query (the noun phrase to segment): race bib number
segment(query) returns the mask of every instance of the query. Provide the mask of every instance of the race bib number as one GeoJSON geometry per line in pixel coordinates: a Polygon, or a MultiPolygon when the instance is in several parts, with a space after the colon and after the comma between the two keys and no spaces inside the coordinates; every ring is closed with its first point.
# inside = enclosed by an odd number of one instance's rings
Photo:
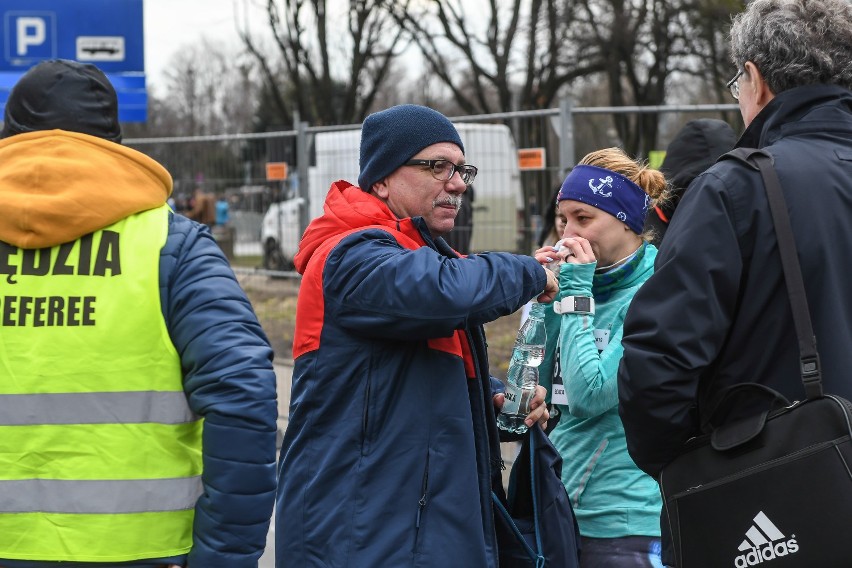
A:
{"type": "MultiPolygon", "coordinates": [[[[551,401],[553,404],[568,405],[567,397],[564,385],[562,382],[557,383],[555,377],[554,382],[552,386],[551,401]]],[[[559,379],[561,382],[561,378],[559,379]]]]}
{"type": "Polygon", "coordinates": [[[609,329],[594,329],[593,331],[597,350],[600,352],[604,350],[608,347],[610,335],[609,329]]]}
{"type": "Polygon", "coordinates": [[[561,365],[560,361],[561,355],[559,346],[557,348],[555,355],[554,370],[552,380],[551,403],[553,404],[568,405],[568,402],[566,392],[561,374],[561,365]]]}

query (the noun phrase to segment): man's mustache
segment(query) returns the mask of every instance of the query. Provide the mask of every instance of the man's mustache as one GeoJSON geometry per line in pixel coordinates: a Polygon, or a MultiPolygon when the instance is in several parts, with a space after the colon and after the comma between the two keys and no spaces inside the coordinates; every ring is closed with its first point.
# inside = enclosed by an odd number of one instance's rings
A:
{"type": "Polygon", "coordinates": [[[463,197],[460,195],[451,195],[443,199],[436,199],[433,203],[433,208],[445,205],[452,205],[458,213],[458,211],[462,204],[463,197]]]}

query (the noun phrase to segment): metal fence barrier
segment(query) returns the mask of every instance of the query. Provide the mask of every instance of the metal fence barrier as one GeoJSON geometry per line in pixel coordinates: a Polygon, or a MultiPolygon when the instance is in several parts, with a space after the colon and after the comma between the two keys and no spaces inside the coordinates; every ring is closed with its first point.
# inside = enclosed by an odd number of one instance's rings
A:
{"type": "MultiPolygon", "coordinates": [[[[302,233],[309,220],[321,213],[324,197],[331,183],[340,179],[355,183],[359,172],[358,157],[360,125],[312,127],[300,122],[294,130],[262,133],[188,137],[126,139],[125,144],[147,154],[165,166],[174,177],[174,209],[187,212],[196,188],[215,195],[227,204],[231,240],[227,248],[233,256],[247,261],[242,263],[287,274],[302,233]]],[[[657,115],[661,151],[685,121],[697,117],[722,118],[739,125],[738,105],[676,105],[645,107],[573,107],[566,98],[558,108],[471,116],[452,117],[465,144],[467,161],[481,168],[473,186],[472,223],[460,223],[455,232],[472,231],[468,251],[501,250],[530,253],[535,247],[543,211],[569,169],[583,154],[598,148],[622,145],[612,125],[613,114],[657,115]]]]}

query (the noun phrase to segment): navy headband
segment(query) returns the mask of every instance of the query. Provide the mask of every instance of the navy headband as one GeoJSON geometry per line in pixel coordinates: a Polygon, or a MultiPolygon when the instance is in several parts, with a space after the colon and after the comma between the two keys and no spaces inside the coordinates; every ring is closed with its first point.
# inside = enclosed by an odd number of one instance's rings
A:
{"type": "Polygon", "coordinates": [[[573,168],[562,185],[556,201],[575,200],[592,206],[607,212],[625,223],[635,234],[641,234],[647,210],[650,204],[650,197],[636,184],[619,173],[601,167],[586,165],[578,165],[573,168]]]}

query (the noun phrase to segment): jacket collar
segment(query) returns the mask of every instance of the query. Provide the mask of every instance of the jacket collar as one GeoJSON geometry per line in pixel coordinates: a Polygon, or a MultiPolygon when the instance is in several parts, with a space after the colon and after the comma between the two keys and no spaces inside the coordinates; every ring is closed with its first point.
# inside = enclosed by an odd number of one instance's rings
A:
{"type": "Polygon", "coordinates": [[[401,233],[419,243],[435,247],[422,217],[406,218],[397,218],[382,200],[345,181],[341,180],[332,184],[325,201],[323,215],[311,221],[300,241],[299,250],[294,259],[297,271],[303,274],[311,257],[324,242],[343,233],[358,229],[377,226],[401,233]]]}
{"type": "Polygon", "coordinates": [[[657,251],[656,247],[647,242],[643,242],[635,254],[629,261],[613,270],[600,274],[595,274],[593,278],[593,294],[597,302],[605,302],[617,291],[630,288],[639,282],[643,282],[647,279],[649,271],[653,271],[653,267],[657,251]]]}
{"type": "Polygon", "coordinates": [[[742,135],[736,146],[743,147],[761,148],[771,144],[781,137],[790,133],[792,124],[796,124],[796,130],[822,130],[825,122],[832,123],[835,127],[844,125],[847,130],[852,122],[852,92],[839,86],[818,84],[794,88],[780,93],[762,109],[742,135]]]}

